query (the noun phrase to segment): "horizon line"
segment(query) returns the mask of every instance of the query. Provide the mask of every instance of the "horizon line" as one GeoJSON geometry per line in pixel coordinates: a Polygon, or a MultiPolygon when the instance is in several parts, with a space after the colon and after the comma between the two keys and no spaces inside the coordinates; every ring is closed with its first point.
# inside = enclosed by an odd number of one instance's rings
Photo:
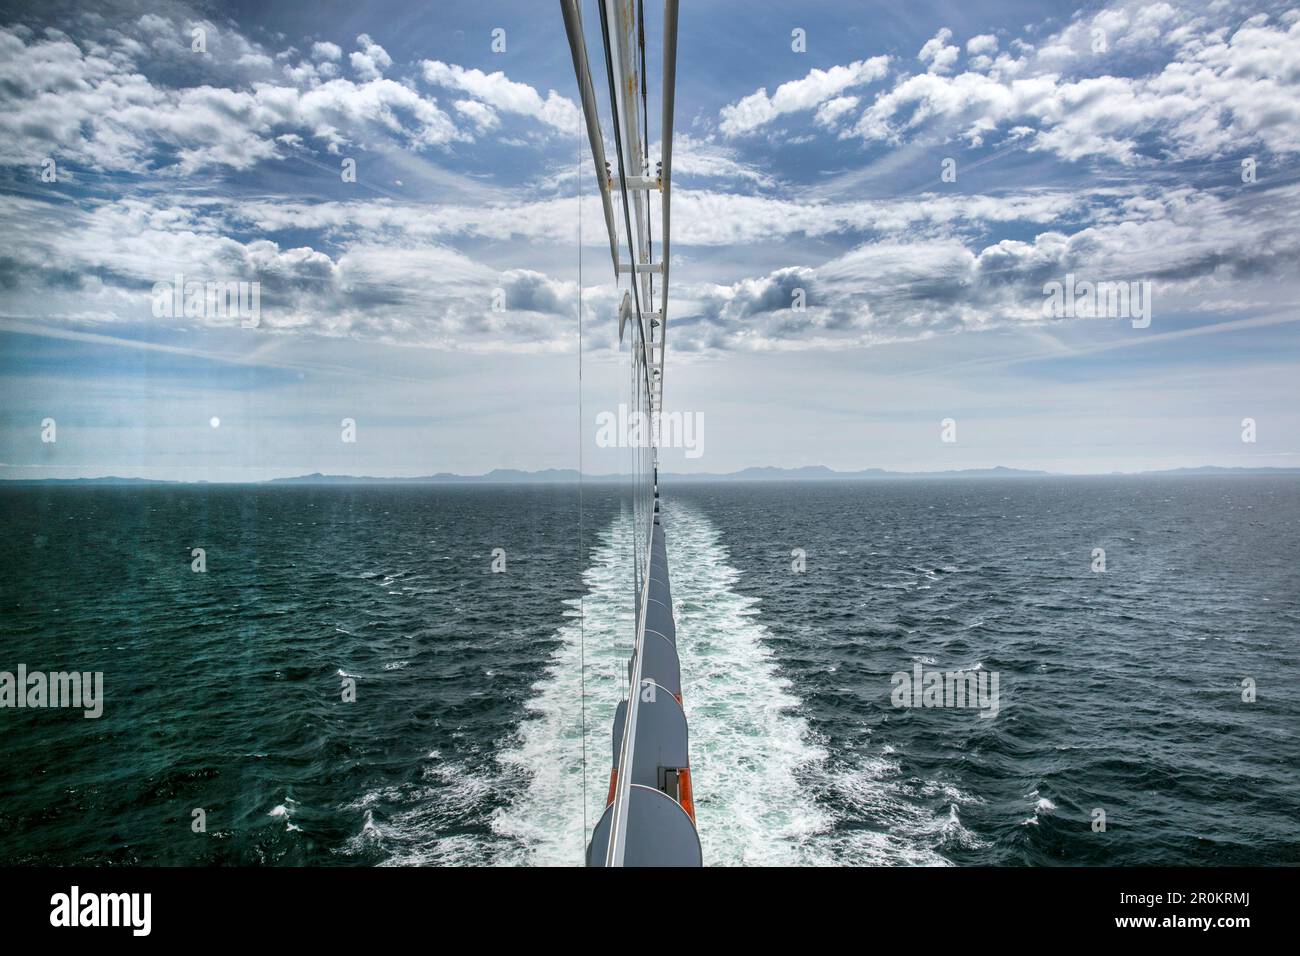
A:
{"type": "MultiPolygon", "coordinates": [[[[956,469],[909,471],[873,467],[844,471],[821,465],[787,466],[750,466],[729,472],[662,472],[659,478],[680,481],[810,481],[948,478],[1044,478],[1127,477],[1167,475],[1300,474],[1300,466],[1235,466],[1205,465],[1132,471],[1070,472],[997,466],[956,469]]],[[[215,485],[328,484],[406,483],[410,484],[509,483],[566,483],[584,481],[609,483],[633,479],[630,473],[584,473],[572,468],[519,469],[498,467],[481,474],[441,472],[412,475],[359,475],[312,472],[242,480],[159,478],[113,474],[71,477],[0,477],[0,484],[85,484],[89,483],[215,485]]],[[[38,467],[0,463],[0,469],[38,467]]]]}

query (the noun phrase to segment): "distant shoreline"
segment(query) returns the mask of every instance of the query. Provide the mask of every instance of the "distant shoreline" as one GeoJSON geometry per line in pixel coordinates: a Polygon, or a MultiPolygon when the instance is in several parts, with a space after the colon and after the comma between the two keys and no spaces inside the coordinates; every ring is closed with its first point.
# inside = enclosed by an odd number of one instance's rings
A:
{"type": "MultiPolygon", "coordinates": [[[[882,469],[842,472],[819,466],[801,468],[754,467],[728,473],[663,473],[660,481],[666,485],[704,483],[808,482],[1015,478],[1196,477],[1258,476],[1263,475],[1300,476],[1300,468],[1272,467],[1255,468],[1207,466],[1138,472],[1062,473],[1001,467],[927,472],[901,472],[882,469]]],[[[316,486],[505,485],[509,484],[554,485],[585,483],[616,483],[632,480],[629,474],[580,475],[572,469],[550,469],[539,471],[497,469],[482,475],[439,474],[409,477],[387,477],[313,474],[251,481],[210,481],[108,476],[92,478],[0,478],[0,486],[35,485],[117,486],[210,485],[233,486],[316,486]]]]}

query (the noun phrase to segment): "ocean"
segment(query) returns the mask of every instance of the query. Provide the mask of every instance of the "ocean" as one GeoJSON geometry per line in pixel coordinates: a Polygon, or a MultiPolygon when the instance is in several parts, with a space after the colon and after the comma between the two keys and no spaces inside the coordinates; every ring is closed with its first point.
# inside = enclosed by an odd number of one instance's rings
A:
{"type": "MultiPolygon", "coordinates": [[[[1300,863],[1300,481],[1287,476],[1149,477],[664,484],[664,507],[698,818],[706,865],[1240,865],[1300,863]],[[917,669],[998,676],[999,709],[894,707],[894,675],[917,669]]],[[[104,715],[88,720],[79,709],[0,709],[0,858],[9,864],[314,865],[578,865],[608,787],[611,713],[622,692],[632,619],[631,526],[623,488],[587,484],[429,486],[11,486],[0,489],[0,670],[104,672],[104,715]]]]}

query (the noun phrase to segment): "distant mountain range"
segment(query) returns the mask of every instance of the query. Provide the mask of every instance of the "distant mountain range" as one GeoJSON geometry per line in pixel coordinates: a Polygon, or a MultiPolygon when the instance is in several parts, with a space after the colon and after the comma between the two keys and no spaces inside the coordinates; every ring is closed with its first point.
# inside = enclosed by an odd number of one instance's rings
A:
{"type": "MultiPolygon", "coordinates": [[[[1039,471],[1026,471],[1001,467],[990,469],[921,473],[892,472],[881,469],[870,469],[852,472],[838,472],[823,466],[808,466],[799,468],[753,467],[730,473],[695,473],[685,474],[663,473],[662,480],[671,482],[694,481],[811,480],[826,479],[851,480],[878,478],[917,477],[963,477],[1042,476],[1050,473],[1039,471]]],[[[268,484],[379,483],[390,484],[417,484],[455,482],[516,483],[575,482],[580,474],[573,469],[549,469],[533,472],[511,469],[495,469],[481,476],[463,476],[447,473],[411,478],[383,478],[338,476],[315,474],[290,478],[272,479],[268,484]]],[[[615,474],[593,475],[582,475],[584,481],[603,482],[626,480],[631,476],[615,474]]]]}
{"type": "MultiPolygon", "coordinates": [[[[903,472],[874,468],[855,471],[836,471],[824,466],[782,468],[766,466],[725,473],[662,474],[663,483],[722,481],[786,481],[966,478],[991,478],[1068,477],[1058,473],[1002,467],[924,472],[903,472]]],[[[463,475],[448,473],[411,477],[385,477],[313,474],[247,483],[273,485],[338,485],[347,484],[408,485],[474,483],[571,483],[579,480],[579,473],[572,469],[546,469],[538,471],[495,469],[483,475],[463,475]]],[[[1300,475],[1300,468],[1257,468],[1203,466],[1132,473],[1112,472],[1113,477],[1128,474],[1144,476],[1300,475]]],[[[213,484],[209,482],[188,482],[130,477],[105,476],[96,478],[48,479],[0,479],[10,484],[120,485],[213,484]]],[[[585,482],[610,482],[628,480],[628,474],[582,475],[585,482]]]]}

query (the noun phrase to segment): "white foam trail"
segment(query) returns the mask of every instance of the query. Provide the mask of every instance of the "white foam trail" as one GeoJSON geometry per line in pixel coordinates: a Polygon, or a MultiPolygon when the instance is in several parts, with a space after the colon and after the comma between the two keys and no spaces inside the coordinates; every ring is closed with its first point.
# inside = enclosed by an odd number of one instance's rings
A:
{"type": "Polygon", "coordinates": [[[767,644],[770,637],[756,600],[733,589],[741,574],[730,562],[720,533],[704,515],[676,501],[665,505],[670,577],[675,604],[685,707],[689,721],[693,787],[705,860],[707,865],[864,865],[910,863],[942,864],[947,861],[930,847],[951,824],[949,814],[939,819],[899,795],[889,777],[896,769],[887,758],[861,765],[833,767],[800,711],[803,702],[793,694],[767,644]]]}
{"type": "Polygon", "coordinates": [[[505,771],[529,775],[527,787],[510,805],[494,814],[491,827],[498,835],[515,838],[515,849],[504,852],[498,862],[527,865],[583,865],[587,838],[605,807],[611,761],[612,720],[626,683],[626,663],[631,652],[634,623],[634,586],[631,562],[632,523],[626,512],[599,534],[591,565],[583,573],[585,598],[569,602],[568,621],[559,631],[560,642],[540,680],[532,686],[536,696],[525,705],[531,715],[521,723],[512,746],[497,756],[505,771]],[[581,651],[584,635],[586,652],[586,820],[583,813],[584,766],[583,761],[581,651]]]}
{"type": "MultiPolygon", "coordinates": [[[[719,532],[704,515],[680,503],[665,503],[665,522],[687,717],[697,817],[706,865],[815,865],[947,862],[930,847],[957,823],[948,813],[938,820],[897,793],[890,776],[896,769],[887,758],[866,766],[830,768],[825,750],[818,744],[770,650],[756,600],[733,590],[740,572],[731,566],[719,532]],[[819,796],[828,795],[838,811],[826,809],[819,796]],[[874,829],[863,826],[863,818],[878,822],[874,829]]],[[[497,855],[496,862],[531,865],[582,865],[588,835],[606,806],[613,712],[623,694],[634,623],[630,559],[631,523],[626,513],[600,534],[592,565],[583,573],[585,623],[575,600],[558,635],[561,641],[538,683],[512,746],[497,756],[505,773],[527,774],[527,785],[511,805],[493,815],[493,832],[512,839],[513,848],[497,855]],[[582,698],[579,661],[584,622],[586,653],[586,828],[583,819],[582,698]]]]}
{"type": "Polygon", "coordinates": [[[790,865],[805,862],[801,848],[814,834],[828,830],[832,822],[799,784],[800,771],[825,760],[825,752],[812,742],[806,721],[795,712],[802,702],[791,693],[764,641],[765,630],[757,617],[756,601],[732,590],[740,573],[729,565],[716,528],[700,513],[675,503],[665,506],[665,527],[669,548],[669,573],[677,615],[678,648],[682,666],[683,696],[689,723],[693,788],[704,857],[707,865],[790,865]]]}

